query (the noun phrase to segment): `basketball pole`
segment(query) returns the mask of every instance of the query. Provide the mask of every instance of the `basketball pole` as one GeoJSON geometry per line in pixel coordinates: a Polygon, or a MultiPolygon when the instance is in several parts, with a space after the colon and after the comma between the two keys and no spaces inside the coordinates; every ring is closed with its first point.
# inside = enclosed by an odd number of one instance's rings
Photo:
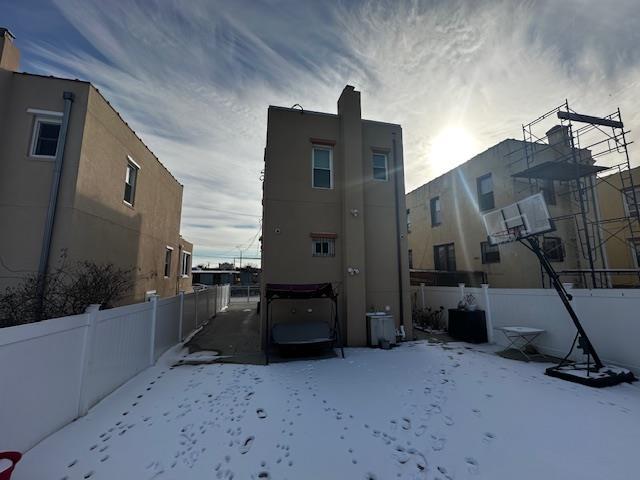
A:
{"type": "Polygon", "coordinates": [[[554,269],[544,254],[536,236],[517,239],[518,241],[535,254],[538,258],[544,270],[545,270],[579,333],[583,340],[580,344],[586,351],[586,353],[593,357],[596,369],[599,370],[604,366],[599,357],[585,330],[582,326],[577,315],[571,305],[572,295],[568,293],[554,269]],[[528,241],[525,244],[524,240],[528,241]]]}

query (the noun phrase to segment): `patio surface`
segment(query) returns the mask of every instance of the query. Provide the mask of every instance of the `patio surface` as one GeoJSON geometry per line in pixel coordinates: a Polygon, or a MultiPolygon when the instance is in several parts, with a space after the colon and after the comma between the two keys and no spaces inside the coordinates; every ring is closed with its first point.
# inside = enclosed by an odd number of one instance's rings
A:
{"type": "Polygon", "coordinates": [[[640,443],[640,387],[626,384],[598,390],[543,376],[544,364],[516,362],[496,356],[491,349],[458,343],[438,344],[421,341],[406,343],[392,350],[346,349],[346,358],[273,364],[269,366],[219,364],[171,367],[182,352],[174,350],[94,407],[89,414],[57,432],[29,451],[14,473],[14,480],[213,479],[288,479],[292,480],[389,479],[489,479],[493,480],[594,479],[620,480],[638,478],[637,447],[640,443]]]}
{"type": "Polygon", "coordinates": [[[186,344],[190,353],[201,351],[216,351],[221,357],[220,362],[263,365],[265,361],[264,355],[261,351],[260,324],[260,317],[257,313],[257,302],[236,302],[230,304],[226,310],[218,313],[211,321],[186,344]]]}

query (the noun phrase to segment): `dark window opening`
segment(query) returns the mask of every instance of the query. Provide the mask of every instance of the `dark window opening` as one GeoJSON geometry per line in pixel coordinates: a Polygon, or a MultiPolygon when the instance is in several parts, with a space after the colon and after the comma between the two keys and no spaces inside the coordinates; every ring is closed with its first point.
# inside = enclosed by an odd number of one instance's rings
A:
{"type": "Polygon", "coordinates": [[[54,157],[56,156],[60,130],[60,123],[51,123],[39,120],[36,123],[36,136],[32,154],[36,156],[41,156],[54,157]]]}
{"type": "Polygon", "coordinates": [[[542,246],[545,256],[551,261],[556,262],[560,262],[564,261],[565,254],[561,238],[557,237],[544,237],[542,246]]]}
{"type": "Polygon", "coordinates": [[[171,267],[172,249],[168,248],[166,248],[165,254],[164,275],[165,277],[169,277],[171,273],[171,267]]]}
{"type": "Polygon", "coordinates": [[[434,246],[434,264],[436,270],[447,271],[456,271],[455,250],[453,242],[448,244],[434,246]]]}
{"type": "Polygon", "coordinates": [[[477,182],[478,204],[479,210],[482,211],[493,209],[495,207],[492,175],[493,174],[489,173],[477,178],[477,182]]]}
{"type": "Polygon", "coordinates": [[[500,263],[500,254],[498,245],[493,245],[488,242],[481,242],[481,255],[483,264],[496,263],[500,263]]]}
{"type": "Polygon", "coordinates": [[[312,238],[312,256],[325,257],[331,257],[335,256],[335,239],[331,238],[312,238]]]}
{"type": "Polygon", "coordinates": [[[125,178],[124,201],[133,206],[135,198],[136,185],[137,181],[138,171],[138,167],[134,164],[132,162],[128,162],[127,167],[125,178]]]}
{"type": "Polygon", "coordinates": [[[440,197],[435,197],[430,200],[431,223],[432,227],[440,225],[442,220],[441,217],[441,204],[440,197]]]}
{"type": "Polygon", "coordinates": [[[551,178],[547,180],[539,180],[538,187],[539,185],[540,190],[543,194],[543,196],[547,205],[556,205],[556,195],[554,182],[551,178]]]}
{"type": "Polygon", "coordinates": [[[387,155],[380,153],[374,153],[372,158],[373,168],[373,179],[378,180],[384,181],[388,180],[387,163],[387,155]]]}
{"type": "Polygon", "coordinates": [[[332,149],[325,147],[313,147],[313,173],[312,186],[315,188],[321,188],[330,189],[333,187],[332,182],[332,149]]]}

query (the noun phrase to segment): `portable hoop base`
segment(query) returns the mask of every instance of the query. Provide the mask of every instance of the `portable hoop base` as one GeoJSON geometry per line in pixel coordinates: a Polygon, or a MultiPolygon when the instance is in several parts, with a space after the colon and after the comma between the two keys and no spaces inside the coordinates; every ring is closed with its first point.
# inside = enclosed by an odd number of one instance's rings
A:
{"type": "Polygon", "coordinates": [[[588,365],[585,363],[575,363],[550,367],[545,370],[545,374],[549,376],[592,387],[599,388],[617,385],[624,382],[632,382],[637,380],[633,373],[627,370],[617,367],[604,366],[599,369],[592,364],[588,365]]]}

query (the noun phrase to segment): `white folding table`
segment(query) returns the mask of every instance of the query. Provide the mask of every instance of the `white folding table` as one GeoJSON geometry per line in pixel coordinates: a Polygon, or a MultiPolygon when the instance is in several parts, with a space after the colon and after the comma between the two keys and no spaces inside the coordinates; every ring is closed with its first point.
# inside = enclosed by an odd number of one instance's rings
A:
{"type": "MultiPolygon", "coordinates": [[[[530,356],[525,352],[525,348],[531,344],[539,336],[545,332],[545,330],[531,327],[521,326],[507,326],[503,327],[496,327],[497,329],[502,331],[506,338],[510,342],[506,349],[514,348],[517,350],[529,361],[531,360],[530,356]]],[[[534,354],[538,356],[542,354],[534,354]]]]}

